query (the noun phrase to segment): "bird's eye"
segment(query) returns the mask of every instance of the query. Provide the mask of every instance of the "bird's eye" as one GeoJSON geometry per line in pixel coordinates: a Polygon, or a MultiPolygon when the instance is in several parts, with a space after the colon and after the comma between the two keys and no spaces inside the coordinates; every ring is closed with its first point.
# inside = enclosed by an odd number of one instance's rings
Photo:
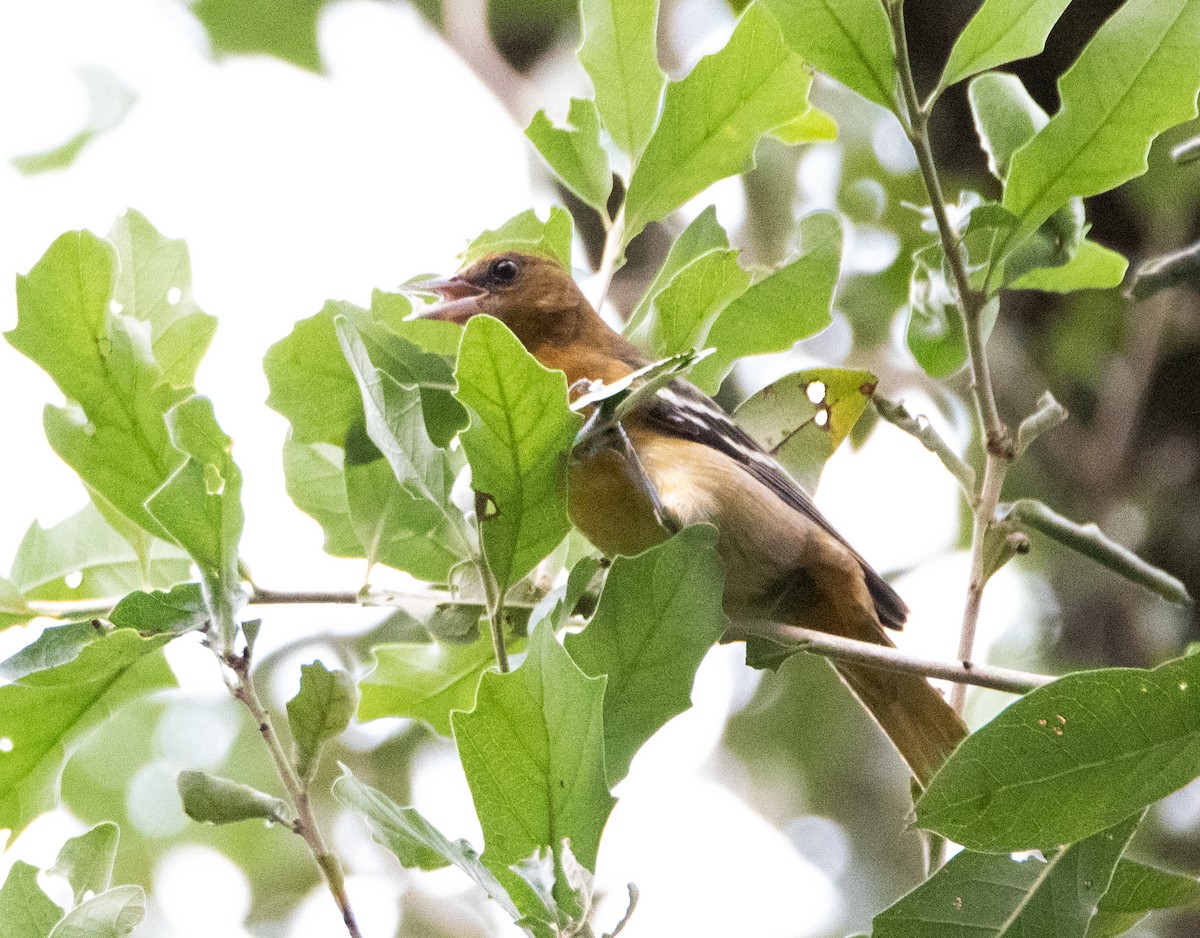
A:
{"type": "Polygon", "coordinates": [[[508,258],[500,258],[493,262],[490,266],[488,271],[489,279],[499,283],[505,284],[510,283],[515,279],[519,271],[519,267],[515,260],[508,258]]]}

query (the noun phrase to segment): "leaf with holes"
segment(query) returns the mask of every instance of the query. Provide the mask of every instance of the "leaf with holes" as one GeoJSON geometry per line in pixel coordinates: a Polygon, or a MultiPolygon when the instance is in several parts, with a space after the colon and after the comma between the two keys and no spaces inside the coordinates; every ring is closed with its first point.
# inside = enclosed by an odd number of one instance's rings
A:
{"type": "Polygon", "coordinates": [[[738,424],[810,491],[816,488],[824,464],[849,433],[869,403],[878,379],[870,372],[847,369],[811,369],[789,375],[769,385],[745,401],[734,414],[738,424]]]}

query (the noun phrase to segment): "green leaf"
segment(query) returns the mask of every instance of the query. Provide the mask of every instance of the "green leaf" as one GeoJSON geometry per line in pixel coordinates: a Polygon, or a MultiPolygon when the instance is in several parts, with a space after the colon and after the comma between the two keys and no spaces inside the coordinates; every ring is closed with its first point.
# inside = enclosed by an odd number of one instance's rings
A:
{"type": "Polygon", "coordinates": [[[541,221],[532,209],[511,218],[498,229],[485,231],[473,240],[462,256],[463,265],[467,266],[482,257],[493,253],[513,251],[545,257],[555,260],[567,271],[571,270],[571,249],[573,226],[570,214],[561,206],[552,206],[545,222],[541,221]]]}
{"type": "Polygon", "coordinates": [[[18,587],[8,579],[0,577],[0,631],[13,625],[23,624],[33,619],[37,615],[28,606],[18,587]]]}
{"type": "Polygon", "coordinates": [[[1164,870],[1124,858],[1117,866],[1107,891],[1100,901],[1087,933],[1087,938],[1113,938],[1131,929],[1154,910],[1193,907],[1200,903],[1200,882],[1194,877],[1164,870]]]}
{"type": "MultiPolygon", "coordinates": [[[[448,499],[462,457],[434,445],[428,434],[422,411],[420,389],[401,384],[391,374],[377,368],[363,338],[348,319],[337,320],[338,337],[360,387],[370,441],[383,453],[399,487],[385,499],[376,497],[373,503],[390,506],[386,514],[369,514],[378,524],[370,540],[364,539],[364,531],[357,520],[354,524],[371,560],[380,541],[379,532],[386,531],[393,541],[419,541],[415,561],[405,556],[401,568],[430,579],[444,580],[451,566],[471,555],[463,517],[448,499]]],[[[356,495],[358,479],[347,470],[347,492],[352,520],[363,516],[356,495]]],[[[390,562],[399,562],[393,549],[390,562]]]]}
{"type": "Polygon", "coordinates": [[[745,11],[724,49],[701,60],[683,80],[669,84],[660,121],[631,177],[626,202],[626,244],[650,222],[662,219],[713,183],[754,167],[753,153],[760,136],[804,114],[808,107],[807,92],[813,76],[802,60],[783,44],[776,24],[754,4],[745,11]]]}
{"type": "Polygon", "coordinates": [[[15,860],[4,883],[0,888],[0,920],[5,926],[4,938],[46,938],[63,914],[63,910],[48,898],[37,882],[38,869],[24,861],[15,860]]]}
{"type": "Polygon", "coordinates": [[[145,917],[145,894],[140,886],[127,885],[113,888],[97,895],[79,905],[65,916],[50,933],[50,938],[126,938],[145,917]]]}
{"type": "Polygon", "coordinates": [[[866,98],[890,110],[895,110],[894,90],[895,78],[891,29],[883,4],[877,0],[763,0],[764,7],[778,20],[785,42],[804,59],[866,98]]]}
{"type": "Polygon", "coordinates": [[[0,828],[10,828],[16,836],[35,816],[55,806],[63,764],[87,732],[127,700],[175,685],[174,678],[159,650],[167,637],[145,638],[122,628],[84,647],[76,658],[60,665],[28,674],[0,689],[0,738],[11,741],[11,749],[0,752],[0,828]]]}
{"type": "Polygon", "coordinates": [[[197,394],[177,405],[166,415],[172,441],[189,458],[146,503],[147,509],[170,535],[191,555],[211,589],[236,590],[240,579],[238,568],[238,546],[244,523],[244,515],[241,502],[242,474],[232,457],[232,442],[217,424],[211,401],[197,394]]]}
{"type": "Polygon", "coordinates": [[[325,742],[336,737],[348,727],[357,703],[357,695],[353,679],[347,672],[337,669],[330,671],[319,660],[301,667],[301,679],[299,693],[286,703],[287,715],[295,747],[295,763],[298,773],[305,778],[311,777],[315,772],[320,751],[325,742]]]}
{"type": "Polygon", "coordinates": [[[26,277],[18,277],[18,326],[5,335],[13,346],[45,369],[72,403],[65,407],[47,406],[44,417],[47,436],[54,450],[95,490],[124,515],[152,534],[167,538],[165,530],[145,511],[145,502],[184,460],[171,444],[164,414],[191,392],[171,386],[153,355],[153,324],[110,310],[118,279],[118,257],[113,245],[87,232],[70,232],[57,239],[26,277]]]}
{"type": "Polygon", "coordinates": [[[723,310],[745,292],[750,283],[750,275],[737,263],[738,250],[716,249],[704,253],[679,270],[654,298],[650,314],[635,339],[654,358],[659,359],[693,350],[701,343],[711,324],[723,310]]]}
{"type": "Polygon", "coordinates": [[[811,103],[809,109],[802,115],[772,130],[769,135],[788,145],[822,141],[835,141],[838,137],[838,126],[833,117],[811,103]]]}
{"type": "MultiPolygon", "coordinates": [[[[947,279],[942,264],[943,256],[939,247],[932,246],[915,253],[909,293],[910,310],[906,338],[909,349],[923,370],[932,377],[940,380],[955,374],[965,366],[968,360],[968,348],[962,320],[953,289],[947,279]]],[[[980,313],[980,327],[985,342],[993,329],[999,310],[999,301],[994,296],[980,313]]]]}
{"type": "Polygon", "coordinates": [[[299,443],[289,434],[283,445],[283,464],[286,490],[296,507],[318,522],[324,534],[323,551],[336,557],[360,557],[364,551],[351,517],[344,466],[344,451],[339,447],[324,443],[299,443]]]}
{"type": "Polygon", "coordinates": [[[452,842],[413,808],[399,806],[381,792],[362,783],[343,766],[343,775],[334,782],[333,794],[342,805],[357,813],[367,824],[375,841],[395,854],[404,867],[428,870],[438,869],[451,864],[455,865],[479,885],[516,920],[520,914],[502,885],[465,840],[452,842]]]}
{"type": "Polygon", "coordinates": [[[607,155],[600,144],[600,124],[595,102],[589,99],[573,98],[570,103],[566,127],[555,126],[543,110],[537,112],[524,132],[563,184],[585,202],[607,218],[607,203],[612,184],[612,177],[607,155]]]}
{"type": "Polygon", "coordinates": [[[956,41],[939,82],[939,89],[944,89],[968,77],[1007,63],[1039,54],[1044,48],[1047,36],[1071,0],[986,0],[969,22],[956,41]]]}
{"type": "Polygon", "coordinates": [[[49,627],[44,629],[37,639],[23,647],[0,664],[0,679],[7,681],[17,681],[29,674],[59,666],[75,659],[84,647],[106,634],[102,623],[96,620],[49,627]]]}
{"type": "Polygon", "coordinates": [[[1114,668],[1070,674],[1019,699],[960,745],[916,804],[917,823],[977,851],[1003,851],[1046,848],[1091,836],[1200,776],[1200,710],[1192,699],[1200,690],[1200,658],[1180,658],[1152,670],[1114,668]]]}
{"type": "Polygon", "coordinates": [[[220,825],[255,819],[261,819],[287,825],[290,812],[285,802],[249,786],[199,770],[186,770],[178,773],[177,786],[185,815],[197,822],[220,825]]]}
{"type": "Polygon", "coordinates": [[[1128,266],[1128,261],[1123,255],[1096,242],[1084,239],[1072,259],[1059,267],[1036,268],[1018,278],[1008,286],[1013,289],[1066,293],[1089,289],[1105,289],[1119,286],[1124,279],[1128,266]]]}
{"type": "Polygon", "coordinates": [[[582,632],[566,636],[565,645],[575,663],[590,677],[608,676],[604,700],[604,750],[610,787],[623,779],[636,752],[667,720],[690,707],[693,678],[702,658],[724,631],[726,622],[722,607],[724,575],[716,549],[716,529],[705,525],[687,528],[664,543],[632,558],[615,558],[594,617],[582,632]]]}
{"type": "Polygon", "coordinates": [[[1020,220],[1011,233],[998,244],[996,254],[1002,257],[1070,199],[1102,193],[1146,171],[1149,143],[1163,130],[1197,116],[1197,95],[1200,90],[1200,0],[1129,0],[1101,28],[1059,82],[1060,110],[1031,142],[1014,155],[1005,188],[1004,206],[1020,220]]]}
{"type": "Polygon", "coordinates": [[[200,585],[195,583],[185,583],[166,591],[147,592],[137,591],[127,594],[109,614],[109,621],[118,628],[131,628],[143,634],[169,634],[174,636],[202,628],[208,623],[209,613],[200,585]]]}
{"type": "Polygon", "coordinates": [[[627,336],[639,330],[650,313],[655,298],[676,276],[681,270],[704,254],[713,250],[730,248],[726,232],[717,220],[715,206],[709,205],[682,231],[671,247],[667,256],[632,312],[624,330],[627,336]]]}
{"type": "Polygon", "coordinates": [[[635,163],[650,138],[656,123],[666,77],[658,63],[656,42],[658,11],[658,0],[581,0],[580,11],[583,40],[577,56],[592,80],[598,112],[613,141],[635,163]]]}
{"type": "Polygon", "coordinates": [[[128,114],[137,99],[137,95],[111,70],[99,65],[76,67],[73,71],[87,97],[86,112],[80,130],[64,143],[50,150],[12,157],[9,162],[25,176],[67,168],[93,140],[119,126],[128,114]]]}
{"type": "Polygon", "coordinates": [[[797,341],[817,333],[831,322],[832,299],[839,273],[842,241],[840,224],[836,215],[827,211],[807,215],[800,223],[801,253],[778,269],[755,283],[720,313],[702,344],[716,348],[716,352],[698,363],[691,372],[691,380],[709,393],[715,392],[735,361],[744,356],[787,351],[797,341]]]}
{"type": "Polygon", "coordinates": [[[190,259],[186,242],[164,238],[144,216],[131,209],[114,224],[107,238],[115,246],[120,263],[112,297],[121,307],[121,314],[151,324],[153,356],[168,383],[179,388],[189,388],[193,385],[197,368],[216,331],[217,319],[201,311],[193,298],[190,259]]]}
{"type": "Polygon", "coordinates": [[[557,641],[552,630],[545,623],[535,630],[525,662],[511,674],[487,673],[480,682],[475,709],[468,713],[455,713],[452,718],[456,741],[485,838],[485,860],[504,884],[516,879],[508,869],[542,847],[560,851],[562,839],[569,839],[574,852],[585,868],[594,869],[600,834],[614,803],[606,785],[603,716],[605,678],[587,678],[557,641]]]}
{"type": "Polygon", "coordinates": [[[118,826],[111,822],[104,822],[96,825],[80,836],[67,840],[57,856],[55,863],[48,873],[65,877],[72,887],[75,904],[80,903],[88,892],[98,894],[110,888],[120,835],[118,826]]]}
{"type": "Polygon", "coordinates": [[[988,73],[975,78],[968,87],[968,96],[974,123],[982,148],[987,155],[989,171],[1002,183],[1006,179],[1013,154],[1032,139],[1049,122],[1049,117],[1026,90],[1019,76],[1001,73],[988,73]]]}
{"type": "Polygon", "coordinates": [[[870,401],[878,380],[872,373],[860,370],[820,368],[801,371],[777,380],[746,400],[736,411],[737,422],[752,438],[786,468],[791,475],[809,491],[815,490],[824,464],[851,431],[870,401]]]}
{"type": "Polygon", "coordinates": [[[1148,259],[1138,266],[1125,292],[1126,296],[1138,301],[1147,299],[1163,289],[1200,282],[1200,241],[1180,250],[1148,259]]]}
{"type": "Polygon", "coordinates": [[[458,399],[472,411],[472,425],[460,437],[472,470],[472,487],[489,498],[493,511],[480,519],[483,543],[490,567],[503,591],[526,574],[563,539],[570,528],[565,505],[567,457],[583,419],[568,408],[565,375],[545,369],[500,320],[478,315],[467,323],[457,363],[458,399]]]}
{"type": "Polygon", "coordinates": [[[190,8],[206,30],[214,53],[219,55],[264,53],[313,72],[322,72],[322,65],[317,38],[318,19],[325,0],[281,4],[271,0],[199,0],[190,8]]]}
{"type": "Polygon", "coordinates": [[[407,717],[422,720],[443,736],[451,736],[450,712],[470,710],[474,705],[480,676],[495,664],[491,638],[486,633],[470,644],[430,643],[396,643],[380,645],[372,650],[376,665],[358,682],[361,695],[357,716],[360,722],[385,717],[407,717]]]}
{"type": "Polygon", "coordinates": [[[875,918],[873,938],[943,938],[1045,936],[1057,938],[1085,938],[1091,918],[1141,817],[1135,816],[1080,842],[1063,848],[1046,861],[1031,858],[1019,862],[1009,856],[962,851],[932,877],[875,918]]]}
{"type": "Polygon", "coordinates": [[[144,561],[136,549],[109,524],[94,504],[90,503],[80,511],[47,529],[36,522],[27,530],[17,550],[12,569],[12,580],[28,598],[41,600],[98,599],[123,595],[134,590],[172,586],[190,578],[191,558],[175,544],[151,538],[144,546],[144,561]],[[76,586],[67,585],[66,576],[78,573],[81,578],[76,586]]]}

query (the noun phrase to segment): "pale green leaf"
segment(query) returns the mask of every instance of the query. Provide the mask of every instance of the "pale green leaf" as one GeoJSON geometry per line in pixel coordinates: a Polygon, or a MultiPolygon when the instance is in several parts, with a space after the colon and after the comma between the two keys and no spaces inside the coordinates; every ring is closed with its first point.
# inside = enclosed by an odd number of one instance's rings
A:
{"type": "Polygon", "coordinates": [[[626,244],[650,222],[662,219],[714,182],[752,168],[754,148],[762,135],[804,114],[808,107],[807,93],[813,75],[801,59],[783,44],[776,24],[755,4],[746,9],[724,49],[701,60],[683,80],[669,84],[660,121],[632,175],[626,200],[626,244]]]}
{"type": "Polygon", "coordinates": [[[1071,0],[986,0],[969,22],[956,41],[939,83],[939,88],[946,88],[968,77],[1007,63],[1039,54],[1044,48],[1047,36],[1071,0]]]}
{"type": "Polygon", "coordinates": [[[525,575],[564,538],[570,527],[565,508],[567,456],[583,419],[568,408],[565,375],[545,369],[500,320],[478,315],[467,323],[457,363],[458,399],[472,411],[472,426],[460,436],[472,470],[472,487],[487,497],[492,507],[480,519],[484,550],[491,568],[502,590],[525,575]]]}
{"type": "Polygon", "coordinates": [[[18,587],[12,582],[6,578],[0,577],[0,630],[30,621],[36,614],[28,606],[18,587]]]}
{"type": "Polygon", "coordinates": [[[754,284],[720,313],[701,343],[717,350],[693,368],[690,379],[707,392],[714,393],[736,359],[746,356],[786,351],[796,342],[815,334],[830,324],[832,300],[839,273],[842,241],[840,223],[834,213],[816,212],[800,221],[800,254],[754,284]]]}
{"type": "Polygon", "coordinates": [[[104,625],[95,620],[46,627],[37,638],[0,663],[0,679],[7,681],[16,681],[31,673],[59,666],[75,659],[83,648],[106,634],[104,625]]]}
{"type": "Polygon", "coordinates": [[[1124,858],[1118,865],[1087,932],[1087,938],[1113,938],[1129,930],[1154,910],[1193,907],[1200,903],[1200,882],[1195,877],[1161,869],[1124,858]]]}
{"type": "Polygon", "coordinates": [[[1005,181],[1013,154],[1032,139],[1049,121],[1049,117],[1028,92],[1018,76],[1001,73],[989,73],[975,78],[968,87],[968,96],[974,123],[982,148],[987,155],[989,171],[1001,182],[1005,181]]]}
{"type": "Polygon", "coordinates": [[[303,777],[310,777],[316,770],[318,758],[322,745],[340,734],[348,727],[357,703],[357,695],[353,679],[347,672],[337,669],[330,671],[318,660],[311,664],[301,666],[300,692],[287,703],[286,710],[295,748],[295,763],[298,773],[303,777]]]}
{"type": "Polygon", "coordinates": [[[803,115],[771,130],[770,135],[788,145],[795,145],[808,142],[835,141],[838,137],[838,125],[832,116],[812,104],[803,115]]]}
{"type": "Polygon", "coordinates": [[[1200,776],[1200,710],[1193,699],[1200,690],[1200,657],[1184,657],[1152,669],[1114,668],[1070,674],[1021,698],[964,741],[938,773],[916,806],[918,823],[974,850],[996,851],[1046,848],[1092,836],[1200,776]]]}
{"type": "Polygon", "coordinates": [[[632,337],[652,358],[660,359],[695,350],[718,315],[745,292],[750,283],[750,275],[738,264],[738,250],[716,249],[701,255],[678,271],[654,298],[650,314],[637,334],[632,337]]]}
{"type": "Polygon", "coordinates": [[[760,446],[774,457],[808,491],[815,491],[825,463],[854,427],[873,395],[878,379],[870,372],[848,369],[819,368],[802,371],[785,376],[759,391],[740,405],[736,412],[737,422],[760,446]]]}
{"type": "Polygon", "coordinates": [[[351,518],[344,464],[344,451],[339,447],[324,443],[299,443],[290,434],[283,446],[283,465],[286,491],[298,508],[318,522],[324,534],[323,551],[336,557],[361,557],[364,552],[351,518]]]}
{"type": "Polygon", "coordinates": [[[794,51],[821,71],[825,72],[866,98],[890,110],[895,110],[894,90],[895,82],[891,29],[883,4],[878,0],[763,0],[764,7],[778,20],[785,40],[794,51]]]}
{"type": "Polygon", "coordinates": [[[724,575],[716,550],[716,530],[708,526],[696,526],[684,530],[666,542],[632,558],[615,558],[594,616],[582,632],[565,637],[567,651],[582,670],[593,677],[607,676],[604,703],[604,749],[610,786],[623,779],[636,752],[667,720],[691,707],[691,689],[697,666],[724,630],[726,622],[722,607],[724,575]]]}
{"type": "Polygon", "coordinates": [[[1124,279],[1128,266],[1128,260],[1121,254],[1096,242],[1085,239],[1072,259],[1062,266],[1046,268],[1036,268],[1020,277],[1009,285],[1013,289],[1038,290],[1049,292],[1065,293],[1088,289],[1105,289],[1119,286],[1124,279]]]}
{"type": "Polygon", "coordinates": [[[168,639],[162,636],[144,639],[132,631],[121,628],[86,646],[72,660],[54,667],[29,673],[0,689],[0,737],[11,741],[11,750],[0,752],[0,827],[18,833],[37,815],[56,806],[62,767],[87,731],[110,716],[114,709],[133,698],[175,685],[174,678],[159,650],[168,639]]]}
{"type": "Polygon", "coordinates": [[[486,673],[480,684],[475,708],[470,713],[455,713],[452,718],[456,741],[485,838],[485,860],[505,886],[520,881],[507,869],[543,847],[559,851],[564,838],[569,839],[575,855],[586,868],[594,870],[600,835],[614,803],[606,785],[603,716],[605,678],[588,678],[572,661],[546,623],[535,629],[525,661],[512,674],[486,673]]]}
{"type": "Polygon", "coordinates": [[[143,889],[139,886],[127,885],[112,888],[89,899],[72,910],[57,924],[50,934],[50,938],[126,938],[145,917],[145,897],[143,889]]]}
{"type": "Polygon", "coordinates": [[[186,582],[166,591],[133,591],[121,599],[108,616],[110,622],[117,628],[131,628],[143,634],[163,634],[178,635],[204,627],[209,619],[209,611],[199,584],[186,582]]]}
{"type": "Polygon", "coordinates": [[[1004,205],[1020,222],[997,246],[996,256],[1003,256],[1071,198],[1102,193],[1146,171],[1149,145],[1161,131],[1197,116],[1197,95],[1200,90],[1200,0],[1129,0],[1101,28],[1059,82],[1060,109],[1032,141],[1014,155],[1004,192],[1004,205]]]}
{"type": "Polygon", "coordinates": [[[243,784],[198,770],[184,770],[177,776],[177,786],[184,813],[195,822],[220,825],[255,819],[287,824],[290,813],[288,806],[280,799],[243,784]]]}
{"type": "Polygon", "coordinates": [[[565,128],[554,125],[544,111],[537,112],[524,132],[563,184],[585,202],[607,217],[607,203],[612,183],[612,177],[607,155],[601,146],[599,118],[595,102],[589,99],[571,99],[565,128]]]}
{"type": "Polygon", "coordinates": [[[48,872],[53,875],[63,876],[71,884],[75,903],[79,904],[87,892],[98,894],[110,887],[120,835],[118,826],[110,821],[96,825],[83,834],[68,840],[61,849],[52,868],[48,872]]]}
{"type": "Polygon", "coordinates": [[[38,869],[24,861],[15,860],[4,883],[0,888],[0,921],[5,927],[4,938],[46,938],[63,914],[63,910],[50,899],[37,883],[38,869]]]}
{"type": "Polygon", "coordinates": [[[666,78],[658,62],[656,41],[659,0],[582,0],[580,10],[583,39],[577,56],[592,80],[599,115],[614,142],[635,162],[649,139],[656,123],[666,78]]]}
{"type": "Polygon", "coordinates": [[[976,938],[1032,938],[1037,935],[1058,938],[1084,938],[1097,905],[1108,886],[1114,870],[1139,821],[1140,814],[1057,852],[1046,861],[1031,857],[1020,862],[1005,854],[959,853],[929,879],[875,918],[873,938],[976,938]]]}
{"type": "Polygon", "coordinates": [[[497,229],[484,231],[472,241],[462,256],[463,265],[468,266],[480,258],[493,253],[512,251],[546,257],[555,260],[566,270],[571,270],[571,247],[573,232],[573,225],[569,211],[559,206],[552,206],[546,221],[542,221],[532,209],[511,218],[497,229]]]}

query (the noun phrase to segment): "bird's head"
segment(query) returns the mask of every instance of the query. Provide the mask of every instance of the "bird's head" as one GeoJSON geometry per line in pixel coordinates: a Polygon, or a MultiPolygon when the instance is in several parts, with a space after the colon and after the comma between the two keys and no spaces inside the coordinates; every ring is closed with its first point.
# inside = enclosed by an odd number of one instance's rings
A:
{"type": "Polygon", "coordinates": [[[565,344],[600,320],[568,272],[554,260],[536,255],[509,251],[487,255],[474,261],[452,277],[413,284],[416,289],[434,293],[442,300],[422,313],[422,317],[462,323],[479,313],[488,314],[503,321],[528,348],[532,349],[546,342],[565,344]]]}

